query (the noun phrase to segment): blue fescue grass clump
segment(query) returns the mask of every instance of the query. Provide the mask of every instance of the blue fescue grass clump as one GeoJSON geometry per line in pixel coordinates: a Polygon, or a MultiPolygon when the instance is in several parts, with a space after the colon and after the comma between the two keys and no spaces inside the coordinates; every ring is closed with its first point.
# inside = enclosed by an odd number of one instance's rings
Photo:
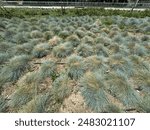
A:
{"type": "Polygon", "coordinates": [[[115,36],[114,35],[113,41],[119,44],[123,44],[125,41],[125,40],[120,34],[115,36]]]}
{"type": "Polygon", "coordinates": [[[109,52],[107,53],[111,54],[115,54],[119,52],[120,50],[120,46],[116,43],[112,43],[112,44],[108,46],[109,52]]]}
{"type": "Polygon", "coordinates": [[[131,36],[131,34],[128,38],[129,41],[131,42],[140,43],[140,41],[139,37],[135,36],[131,36]]]}
{"type": "Polygon", "coordinates": [[[10,59],[8,64],[4,67],[2,69],[0,75],[0,79],[1,83],[3,83],[15,81],[19,79],[24,73],[26,70],[30,68],[29,61],[30,61],[30,57],[26,55],[19,55],[21,56],[16,56],[10,59]]]}
{"type": "Polygon", "coordinates": [[[50,30],[48,26],[47,28],[47,24],[40,24],[39,27],[42,33],[43,31],[43,33],[50,30]]]}
{"type": "Polygon", "coordinates": [[[12,44],[8,42],[1,42],[0,45],[0,52],[3,53],[1,52],[6,52],[13,47],[13,44],[12,44]]]}
{"type": "Polygon", "coordinates": [[[95,41],[97,44],[101,44],[105,46],[109,46],[111,43],[111,39],[106,36],[100,36],[102,35],[98,36],[95,40],[95,41]]]}
{"type": "Polygon", "coordinates": [[[145,61],[139,56],[135,55],[131,55],[129,58],[133,64],[135,69],[138,71],[139,70],[145,70],[149,71],[149,63],[145,61]]]}
{"type": "Polygon", "coordinates": [[[142,91],[142,92],[150,94],[150,77],[149,79],[150,75],[150,64],[149,66],[149,70],[145,69],[142,70],[142,69],[136,71],[136,72],[133,78],[134,80],[138,85],[142,91]]]}
{"type": "Polygon", "coordinates": [[[32,38],[39,38],[43,37],[42,31],[41,33],[39,30],[35,30],[30,33],[30,34],[32,38]]]}
{"type": "Polygon", "coordinates": [[[46,105],[48,104],[46,104],[49,97],[49,94],[46,93],[45,95],[40,95],[36,98],[33,100],[37,101],[35,103],[35,105],[36,103],[35,108],[33,112],[36,112],[41,113],[46,112],[46,105]]]}
{"type": "Polygon", "coordinates": [[[126,56],[125,57],[130,55],[130,52],[128,48],[127,50],[127,46],[122,44],[123,45],[120,45],[119,55],[120,53],[122,56],[126,56]]]}
{"type": "MultiPolygon", "coordinates": [[[[142,44],[145,48],[145,49],[149,50],[150,48],[150,42],[143,42],[142,44]]],[[[148,56],[150,53],[150,51],[147,51],[148,56]]]]}
{"type": "Polygon", "coordinates": [[[36,39],[31,39],[29,40],[31,41],[27,42],[33,46],[35,46],[41,43],[42,41],[43,43],[43,39],[39,38],[34,38],[36,39]]]}
{"type": "Polygon", "coordinates": [[[6,26],[4,22],[2,21],[0,21],[0,28],[5,29],[6,27],[4,26],[6,26]]]}
{"type": "Polygon", "coordinates": [[[108,67],[105,65],[103,57],[97,56],[98,55],[94,55],[90,56],[85,59],[84,60],[84,65],[86,66],[86,70],[93,71],[98,71],[96,70],[101,69],[101,71],[106,71],[108,67]]]}
{"type": "Polygon", "coordinates": [[[143,57],[141,56],[146,56],[148,51],[145,47],[140,45],[136,45],[133,49],[134,50],[130,50],[134,53],[133,54],[143,57]]]}
{"type": "Polygon", "coordinates": [[[12,42],[13,40],[13,38],[16,33],[15,31],[17,30],[12,30],[8,29],[10,30],[6,30],[4,34],[4,39],[9,42],[12,42]]]}
{"type": "Polygon", "coordinates": [[[19,110],[19,112],[28,113],[42,113],[47,112],[46,109],[46,105],[49,95],[47,93],[44,95],[38,95],[25,105],[19,110]]]}
{"type": "Polygon", "coordinates": [[[108,57],[109,55],[109,53],[107,52],[109,52],[107,48],[105,47],[103,46],[105,45],[100,44],[96,44],[94,49],[96,54],[99,56],[101,56],[108,57]]]}
{"type": "Polygon", "coordinates": [[[56,36],[53,36],[55,37],[51,37],[53,38],[48,41],[49,46],[53,48],[53,47],[58,45],[61,44],[62,40],[63,41],[60,37],[56,36]]]}
{"type": "Polygon", "coordinates": [[[46,77],[50,77],[53,81],[57,76],[57,67],[55,63],[56,62],[54,62],[50,60],[51,61],[46,61],[42,64],[38,75],[40,81],[41,80],[42,80],[46,78],[46,77]]]}
{"type": "Polygon", "coordinates": [[[81,41],[83,44],[94,45],[95,43],[93,38],[89,36],[84,36],[86,37],[83,37],[81,41]]]}
{"type": "Polygon", "coordinates": [[[3,112],[7,111],[6,110],[7,104],[5,99],[3,98],[5,97],[0,96],[0,113],[3,112]]]}
{"type": "Polygon", "coordinates": [[[128,18],[126,24],[127,25],[134,26],[135,24],[135,26],[139,24],[139,23],[138,19],[131,17],[133,18],[128,18]]]}
{"type": "Polygon", "coordinates": [[[68,77],[68,76],[63,73],[53,82],[52,87],[53,85],[52,90],[52,92],[54,97],[56,101],[61,102],[71,94],[73,90],[73,86],[71,86],[70,82],[71,84],[71,82],[68,77]]]}
{"type": "Polygon", "coordinates": [[[28,41],[29,40],[25,37],[25,33],[20,33],[16,34],[13,38],[15,43],[18,44],[22,44],[28,41]]]}
{"type": "Polygon", "coordinates": [[[36,45],[33,50],[32,53],[32,55],[36,58],[41,58],[47,55],[48,55],[50,49],[51,49],[49,45],[45,43],[41,43],[41,44],[36,45]]]}
{"type": "Polygon", "coordinates": [[[96,33],[100,33],[100,31],[99,27],[93,26],[90,30],[91,32],[96,33]]]}
{"type": "Polygon", "coordinates": [[[120,107],[115,105],[115,104],[110,103],[110,104],[106,106],[106,109],[102,112],[107,113],[121,113],[123,111],[119,108],[120,107]]]}
{"type": "Polygon", "coordinates": [[[52,28],[52,32],[53,31],[55,35],[59,34],[60,31],[61,33],[61,29],[62,30],[60,26],[54,26],[56,27],[52,28]]]}
{"type": "Polygon", "coordinates": [[[111,69],[115,71],[119,71],[126,74],[126,75],[130,77],[131,76],[133,76],[134,72],[134,66],[131,60],[127,58],[123,58],[125,57],[120,54],[115,54],[111,56],[110,55],[108,62],[109,60],[109,65],[111,69]]]}
{"type": "Polygon", "coordinates": [[[65,30],[63,31],[62,31],[58,34],[60,38],[61,37],[63,39],[67,38],[70,34],[70,32],[65,30]]]}
{"type": "MultiPolygon", "coordinates": [[[[82,31],[85,33],[87,31],[84,27],[80,26],[82,27],[77,27],[79,28],[75,31],[79,31],[77,30],[82,31]]],[[[85,36],[84,34],[83,38],[85,36]]],[[[76,35],[76,32],[75,33],[76,35]]]]}
{"type": "Polygon", "coordinates": [[[73,51],[73,47],[71,43],[69,42],[64,42],[66,43],[62,43],[54,47],[53,50],[52,49],[54,55],[59,58],[63,58],[70,55],[73,51]]]}
{"type": "Polygon", "coordinates": [[[92,31],[88,31],[87,30],[86,35],[92,37],[92,38],[96,38],[96,37],[95,33],[91,32],[92,31]]]}
{"type": "Polygon", "coordinates": [[[85,32],[81,30],[77,29],[75,32],[75,33],[79,38],[83,38],[85,36],[85,32]]]}
{"type": "Polygon", "coordinates": [[[126,31],[125,31],[121,33],[121,36],[127,38],[129,35],[130,34],[126,31]]]}
{"type": "Polygon", "coordinates": [[[46,17],[41,17],[43,18],[39,18],[37,22],[38,25],[42,24],[46,25],[44,24],[48,24],[48,21],[46,17]]]}
{"type": "Polygon", "coordinates": [[[39,26],[37,26],[36,24],[33,25],[30,27],[30,35],[32,38],[38,38],[39,35],[40,37],[43,36],[41,35],[42,32],[41,32],[41,30],[40,30],[39,26]],[[33,33],[31,33],[33,31],[33,33]],[[41,32],[41,33],[38,32],[41,32]],[[37,33],[36,33],[37,32],[37,33]],[[37,35],[36,35],[37,34],[37,35]]]}
{"type": "Polygon", "coordinates": [[[150,113],[150,95],[145,95],[142,100],[141,104],[139,106],[142,110],[143,112],[150,113]]]}
{"type": "Polygon", "coordinates": [[[150,39],[150,37],[148,35],[144,35],[141,37],[141,41],[149,41],[150,39]]]}
{"type": "Polygon", "coordinates": [[[22,33],[24,34],[24,37],[26,41],[30,41],[32,38],[30,35],[30,31],[22,33]]]}
{"type": "Polygon", "coordinates": [[[33,99],[31,98],[33,98],[35,94],[34,91],[34,87],[32,86],[33,87],[29,86],[23,86],[21,87],[16,89],[16,90],[10,97],[11,99],[8,103],[8,104],[10,107],[19,109],[22,105],[24,105],[31,100],[33,99]]]}
{"type": "Polygon", "coordinates": [[[91,25],[86,23],[86,24],[83,25],[83,26],[86,30],[90,30],[91,29],[91,25]]]}
{"type": "Polygon", "coordinates": [[[112,31],[120,31],[120,29],[117,24],[114,24],[110,26],[112,31]]]}
{"type": "Polygon", "coordinates": [[[68,32],[72,33],[76,30],[72,25],[70,26],[65,27],[65,30],[70,31],[68,32]]]}
{"type": "Polygon", "coordinates": [[[37,71],[33,71],[35,72],[27,73],[29,74],[25,75],[26,76],[24,80],[24,82],[26,85],[30,85],[34,84],[32,85],[39,83],[40,82],[38,77],[39,75],[37,71]]]}
{"type": "Polygon", "coordinates": [[[150,27],[148,26],[147,26],[142,29],[143,31],[144,32],[148,34],[150,34],[150,27]]]}
{"type": "Polygon", "coordinates": [[[19,27],[17,28],[17,32],[21,33],[24,32],[29,32],[31,28],[31,25],[24,28],[25,27],[19,27]]]}
{"type": "Polygon", "coordinates": [[[83,58],[79,56],[75,55],[71,55],[73,56],[68,57],[67,62],[68,69],[67,70],[68,75],[71,79],[75,79],[76,80],[83,76],[83,75],[85,71],[84,63],[83,62],[83,58]]]}
{"type": "Polygon", "coordinates": [[[76,47],[80,44],[80,40],[77,35],[73,34],[71,35],[68,37],[67,37],[66,41],[70,42],[70,44],[71,42],[73,46],[76,47]]]}
{"type": "Polygon", "coordinates": [[[80,82],[81,92],[84,98],[85,102],[87,105],[88,106],[95,112],[103,112],[107,109],[106,108],[109,104],[109,100],[107,96],[105,91],[104,91],[106,86],[105,85],[104,81],[104,77],[102,77],[101,73],[95,72],[87,72],[83,77],[80,82]]]}
{"type": "Polygon", "coordinates": [[[25,21],[21,21],[23,22],[20,22],[18,29],[18,31],[22,32],[25,31],[29,31],[30,26],[31,26],[30,22],[25,21]]]}
{"type": "Polygon", "coordinates": [[[114,38],[117,34],[118,36],[118,32],[117,31],[113,31],[111,30],[108,35],[109,37],[110,38],[114,38]]]}
{"type": "Polygon", "coordinates": [[[8,53],[0,53],[0,65],[1,65],[6,62],[7,62],[10,57],[8,53]]]}
{"type": "Polygon", "coordinates": [[[29,43],[25,43],[21,45],[14,46],[12,51],[15,55],[19,55],[24,54],[30,55],[34,46],[33,44],[29,43]]]}
{"type": "Polygon", "coordinates": [[[4,40],[4,36],[3,38],[2,33],[0,33],[0,42],[3,42],[4,40]]]}
{"type": "Polygon", "coordinates": [[[76,52],[77,50],[78,55],[81,56],[86,57],[90,56],[94,54],[94,52],[93,48],[89,45],[85,44],[82,44],[78,46],[76,52]]]}
{"type": "Polygon", "coordinates": [[[118,99],[127,107],[136,107],[140,104],[141,100],[139,95],[133,88],[130,84],[129,85],[128,79],[125,74],[119,71],[115,72],[112,72],[107,75],[107,86],[110,93],[110,94],[118,99]]]}
{"type": "Polygon", "coordinates": [[[136,43],[134,42],[130,42],[130,40],[127,44],[127,48],[132,55],[133,53],[133,51],[135,47],[136,43]]]}
{"type": "Polygon", "coordinates": [[[46,40],[50,40],[54,35],[55,34],[51,31],[48,31],[44,32],[44,37],[46,40]]]}

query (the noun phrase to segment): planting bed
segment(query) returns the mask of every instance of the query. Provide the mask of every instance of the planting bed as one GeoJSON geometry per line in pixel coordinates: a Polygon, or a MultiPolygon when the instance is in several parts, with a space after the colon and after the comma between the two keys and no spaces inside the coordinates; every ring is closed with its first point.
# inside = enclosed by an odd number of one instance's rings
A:
{"type": "Polygon", "coordinates": [[[140,18],[116,16],[89,16],[84,16],[74,17],[68,16],[64,17],[57,17],[47,16],[35,17],[19,18],[15,17],[9,18],[0,17],[0,112],[82,112],[150,112],[150,17],[140,18]]]}

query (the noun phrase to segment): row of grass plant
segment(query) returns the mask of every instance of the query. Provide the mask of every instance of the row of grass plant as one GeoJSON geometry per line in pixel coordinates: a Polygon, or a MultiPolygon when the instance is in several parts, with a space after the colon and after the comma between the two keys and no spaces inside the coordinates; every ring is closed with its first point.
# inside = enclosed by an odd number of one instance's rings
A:
{"type": "Polygon", "coordinates": [[[21,17],[19,18],[34,16],[41,16],[45,15],[56,16],[82,16],[86,15],[93,16],[107,16],[118,15],[126,17],[138,17],[136,18],[145,17],[149,17],[150,15],[150,10],[148,9],[144,11],[136,11],[136,10],[132,12],[129,10],[107,10],[103,8],[74,8],[72,9],[66,8],[64,12],[62,14],[62,9],[42,9],[44,8],[39,9],[23,8],[25,9],[15,8],[7,8],[7,12],[0,10],[0,17],[21,17]]]}

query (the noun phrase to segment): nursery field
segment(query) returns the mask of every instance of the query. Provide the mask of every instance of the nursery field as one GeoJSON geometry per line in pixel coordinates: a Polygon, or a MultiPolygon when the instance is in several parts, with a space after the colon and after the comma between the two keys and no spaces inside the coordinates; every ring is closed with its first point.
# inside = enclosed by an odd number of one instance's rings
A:
{"type": "Polygon", "coordinates": [[[29,113],[38,112],[68,112],[72,113],[91,112],[105,112],[110,113],[127,112],[139,112],[141,113],[150,112],[150,17],[137,18],[133,17],[125,17],[117,15],[107,16],[75,16],[55,17],[46,15],[48,16],[34,17],[27,17],[23,18],[15,17],[8,18],[4,17],[0,17],[0,112],[25,112],[29,113]]]}

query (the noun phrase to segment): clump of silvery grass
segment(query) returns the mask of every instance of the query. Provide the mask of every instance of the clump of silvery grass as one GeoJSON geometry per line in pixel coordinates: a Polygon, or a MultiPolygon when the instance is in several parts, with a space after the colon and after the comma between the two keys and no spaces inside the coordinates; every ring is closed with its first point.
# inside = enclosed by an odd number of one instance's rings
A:
{"type": "Polygon", "coordinates": [[[32,34],[30,34],[32,38],[39,38],[43,37],[43,35],[39,30],[35,30],[30,33],[32,34]]]}
{"type": "Polygon", "coordinates": [[[36,45],[33,50],[32,53],[33,56],[37,58],[41,58],[47,55],[48,55],[50,49],[51,49],[49,45],[45,43],[41,43],[41,44],[36,45]]]}
{"type": "Polygon", "coordinates": [[[11,108],[15,108],[18,109],[27,103],[31,100],[33,99],[31,98],[33,98],[35,94],[34,87],[32,86],[23,86],[21,87],[16,89],[16,90],[10,97],[11,100],[8,102],[8,104],[11,108]]]}
{"type": "Polygon", "coordinates": [[[3,112],[7,111],[6,110],[7,104],[5,99],[3,98],[5,97],[0,96],[0,113],[3,112]]]}
{"type": "Polygon", "coordinates": [[[107,109],[106,108],[109,104],[109,100],[105,91],[104,92],[106,85],[105,87],[104,78],[100,73],[96,72],[87,72],[83,77],[80,82],[81,92],[88,107],[89,106],[93,111],[98,112],[103,112],[107,109]]]}
{"type": "Polygon", "coordinates": [[[30,61],[30,57],[26,55],[19,55],[21,56],[16,56],[10,59],[8,64],[4,67],[2,69],[0,75],[0,79],[1,83],[3,83],[15,81],[19,79],[25,72],[27,70],[30,68],[29,61],[30,61]]]}
{"type": "Polygon", "coordinates": [[[71,35],[68,37],[67,37],[66,41],[70,42],[72,45],[72,46],[76,47],[80,44],[80,40],[77,35],[73,34],[71,35]]]}
{"type": "Polygon", "coordinates": [[[46,61],[43,63],[42,64],[40,70],[38,74],[38,79],[41,80],[46,79],[44,78],[49,77],[53,80],[56,79],[57,75],[57,67],[55,63],[56,62],[54,62],[50,60],[51,61],[46,61]]]}
{"type": "Polygon", "coordinates": [[[104,62],[105,62],[103,58],[104,57],[96,56],[98,55],[94,55],[90,56],[85,59],[84,60],[84,65],[86,68],[86,70],[91,71],[96,71],[100,69],[102,71],[106,71],[107,69],[107,67],[104,62]]]}
{"type": "Polygon", "coordinates": [[[120,54],[115,54],[111,56],[110,56],[108,61],[109,63],[110,68],[115,71],[119,71],[126,74],[126,75],[130,77],[131,76],[133,76],[134,72],[134,66],[131,60],[127,58],[126,58],[120,54]]]}
{"type": "Polygon", "coordinates": [[[112,72],[107,75],[107,86],[110,93],[110,94],[118,99],[127,107],[136,107],[140,104],[141,100],[140,96],[139,95],[133,88],[129,83],[127,78],[125,74],[119,71],[115,72],[112,72]]]}
{"type": "Polygon", "coordinates": [[[63,58],[70,55],[73,51],[73,47],[71,43],[69,42],[65,42],[67,43],[63,43],[58,45],[54,47],[52,51],[53,51],[53,53],[56,57],[63,58]]]}
{"type": "Polygon", "coordinates": [[[46,109],[46,105],[49,95],[47,94],[43,95],[38,95],[36,96],[30,101],[19,110],[19,112],[28,113],[42,113],[47,112],[46,109]]]}
{"type": "Polygon", "coordinates": [[[64,74],[62,74],[53,82],[52,87],[53,85],[52,90],[52,92],[54,97],[56,101],[61,101],[61,102],[71,94],[73,90],[73,86],[71,86],[71,80],[69,80],[68,76],[64,74]]]}
{"type": "Polygon", "coordinates": [[[7,53],[0,53],[0,65],[1,65],[6,62],[7,62],[10,57],[11,56],[7,53]]]}
{"type": "Polygon", "coordinates": [[[85,71],[84,63],[83,62],[83,58],[79,56],[75,55],[71,55],[73,56],[68,57],[67,62],[68,69],[67,70],[68,75],[71,79],[75,79],[76,80],[83,76],[83,75],[85,71]]]}
{"type": "Polygon", "coordinates": [[[86,57],[90,56],[94,54],[94,52],[93,48],[89,45],[85,44],[82,44],[77,47],[77,51],[78,55],[85,57],[86,57]]]}

